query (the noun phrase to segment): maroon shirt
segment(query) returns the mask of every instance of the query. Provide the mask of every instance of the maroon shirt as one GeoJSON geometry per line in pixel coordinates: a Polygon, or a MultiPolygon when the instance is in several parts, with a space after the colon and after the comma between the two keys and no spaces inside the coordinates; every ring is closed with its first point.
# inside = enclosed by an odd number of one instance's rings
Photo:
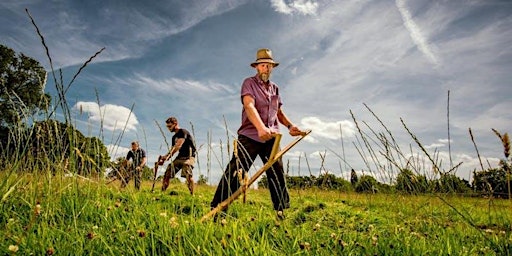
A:
{"type": "MultiPolygon", "coordinates": [[[[241,99],[243,105],[243,96],[249,95],[255,100],[255,107],[263,123],[271,130],[278,133],[279,131],[279,124],[277,114],[282,104],[277,85],[270,81],[268,85],[263,82],[256,74],[255,76],[247,78],[243,82],[241,90],[241,99]]],[[[259,142],[264,142],[258,136],[256,127],[250,121],[244,107],[242,110],[242,121],[241,126],[238,130],[238,135],[244,135],[259,142]]]]}

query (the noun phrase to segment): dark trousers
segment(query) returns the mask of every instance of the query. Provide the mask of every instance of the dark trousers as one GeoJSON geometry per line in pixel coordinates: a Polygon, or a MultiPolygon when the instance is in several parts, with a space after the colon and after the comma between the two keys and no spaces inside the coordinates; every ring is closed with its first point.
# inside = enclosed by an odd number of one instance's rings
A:
{"type": "Polygon", "coordinates": [[[133,177],[135,188],[138,190],[140,190],[142,175],[142,169],[141,171],[137,171],[135,167],[136,166],[131,164],[127,167],[128,171],[121,175],[125,177],[121,177],[121,187],[123,188],[127,186],[131,178],[132,179],[133,177]]]}
{"type": "MultiPolygon", "coordinates": [[[[239,134],[238,143],[238,160],[234,153],[222,176],[210,206],[214,208],[223,201],[225,200],[241,186],[238,176],[238,169],[241,168],[244,170],[242,175],[246,175],[258,155],[265,164],[267,162],[272,150],[274,139],[263,143],[258,142],[239,134]]],[[[289,195],[284,174],[282,161],[280,158],[266,172],[271,198],[274,209],[278,211],[289,208],[289,195]]]]}

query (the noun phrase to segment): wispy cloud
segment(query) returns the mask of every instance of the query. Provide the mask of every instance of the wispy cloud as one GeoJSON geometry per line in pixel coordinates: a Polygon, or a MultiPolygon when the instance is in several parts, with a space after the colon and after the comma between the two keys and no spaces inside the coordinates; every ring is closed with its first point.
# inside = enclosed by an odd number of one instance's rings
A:
{"type": "Polygon", "coordinates": [[[297,13],[305,15],[315,15],[317,12],[318,7],[318,3],[314,1],[310,0],[296,0],[288,1],[291,3],[286,3],[285,0],[271,0],[271,3],[275,10],[278,12],[286,14],[290,14],[297,13]]]}
{"type": "Polygon", "coordinates": [[[137,131],[136,127],[139,123],[136,116],[130,109],[123,106],[108,104],[101,106],[94,102],[78,102],[74,105],[73,109],[80,111],[80,113],[86,113],[88,116],[88,121],[96,125],[102,124],[104,129],[113,131],[116,130],[137,131]]]}
{"type": "Polygon", "coordinates": [[[438,59],[434,54],[431,49],[428,42],[422,33],[420,27],[416,24],[412,18],[412,16],[406,7],[405,0],[396,0],[396,5],[400,13],[405,26],[409,32],[412,39],[418,48],[425,56],[430,61],[435,65],[439,64],[438,59]]]}

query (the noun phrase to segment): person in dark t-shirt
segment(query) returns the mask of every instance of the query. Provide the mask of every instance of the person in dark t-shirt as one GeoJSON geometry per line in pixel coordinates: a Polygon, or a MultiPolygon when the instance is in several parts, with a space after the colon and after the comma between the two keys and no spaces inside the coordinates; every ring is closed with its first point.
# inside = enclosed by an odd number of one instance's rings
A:
{"type": "Polygon", "coordinates": [[[167,166],[162,185],[162,191],[165,191],[169,185],[170,179],[174,178],[177,172],[181,171],[181,177],[186,178],[187,185],[191,195],[193,195],[194,189],[193,170],[195,162],[196,153],[195,140],[188,130],[179,127],[178,120],[174,117],[169,117],[166,121],[166,127],[174,134],[172,138],[172,146],[169,152],[165,155],[160,157],[159,161],[165,161],[170,159],[175,153],[179,153],[174,160],[167,166]]]}
{"type": "Polygon", "coordinates": [[[146,163],[147,159],[145,150],[141,148],[138,141],[133,141],[131,144],[131,150],[127,154],[126,159],[126,163],[128,170],[126,177],[123,177],[121,187],[126,187],[129,181],[132,177],[134,178],[135,188],[140,191],[142,172],[146,163]]]}

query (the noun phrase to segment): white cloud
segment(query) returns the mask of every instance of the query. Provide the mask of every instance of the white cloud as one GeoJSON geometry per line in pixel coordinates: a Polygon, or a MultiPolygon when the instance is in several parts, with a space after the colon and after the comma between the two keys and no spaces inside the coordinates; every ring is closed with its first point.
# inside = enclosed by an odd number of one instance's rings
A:
{"type": "Polygon", "coordinates": [[[433,64],[438,65],[438,58],[434,55],[428,42],[423,35],[420,28],[414,21],[410,13],[406,8],[404,0],[396,0],[396,4],[399,11],[402,17],[405,26],[409,32],[412,39],[419,49],[433,64]]]}
{"type": "Polygon", "coordinates": [[[329,139],[340,139],[342,135],[345,138],[354,136],[356,131],[355,129],[355,125],[350,121],[345,120],[333,122],[326,122],[317,117],[306,117],[301,119],[301,123],[303,128],[308,129],[312,129],[312,135],[329,139]]]}
{"type": "Polygon", "coordinates": [[[77,102],[73,108],[80,111],[81,114],[85,112],[88,116],[88,121],[96,125],[101,124],[104,129],[113,131],[116,130],[135,131],[136,127],[139,123],[136,116],[130,109],[123,106],[108,104],[101,106],[94,102],[77,102]]]}
{"type": "Polygon", "coordinates": [[[111,160],[115,160],[120,157],[125,157],[128,152],[130,149],[131,148],[123,147],[118,145],[112,144],[108,144],[107,146],[106,144],[107,151],[108,151],[111,158],[111,160]]]}
{"type": "Polygon", "coordinates": [[[433,144],[425,146],[426,149],[436,148],[443,147],[446,145],[442,143],[433,143],[433,144]]]}
{"type": "Polygon", "coordinates": [[[286,14],[292,14],[295,12],[305,15],[315,15],[317,12],[318,7],[318,3],[314,1],[306,0],[295,0],[289,1],[291,2],[287,4],[284,0],[271,0],[271,3],[275,10],[278,12],[286,14]]]}

